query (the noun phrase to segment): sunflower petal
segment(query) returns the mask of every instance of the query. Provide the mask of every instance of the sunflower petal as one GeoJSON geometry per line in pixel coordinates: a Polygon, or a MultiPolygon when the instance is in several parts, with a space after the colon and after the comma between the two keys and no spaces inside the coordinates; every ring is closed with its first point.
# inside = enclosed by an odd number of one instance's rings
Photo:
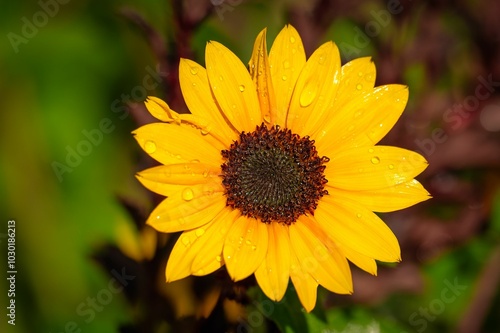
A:
{"type": "Polygon", "coordinates": [[[199,254],[194,259],[191,266],[191,271],[193,275],[206,275],[216,270],[224,265],[224,261],[222,257],[223,244],[228,231],[239,216],[239,211],[226,208],[213,220],[208,228],[203,232],[198,232],[200,240],[195,247],[191,249],[199,254]]]}
{"type": "Polygon", "coordinates": [[[238,220],[234,222],[229,231],[224,244],[223,255],[229,274],[234,281],[241,280],[254,273],[263,261],[266,255],[268,247],[268,231],[265,224],[256,219],[241,216],[238,220]]]}
{"type": "Polygon", "coordinates": [[[159,98],[151,96],[148,96],[145,102],[146,107],[152,116],[164,122],[169,122],[176,121],[180,118],[178,113],[172,110],[168,105],[168,104],[159,98]]]}
{"type": "Polygon", "coordinates": [[[377,274],[377,266],[376,261],[372,258],[365,255],[360,254],[359,252],[355,251],[350,248],[343,245],[338,245],[341,251],[347,258],[347,259],[360,268],[369,273],[376,276],[377,274]]]}
{"type": "Polygon", "coordinates": [[[376,75],[376,69],[371,57],[363,57],[351,61],[342,66],[341,71],[341,76],[337,93],[334,104],[334,110],[340,110],[348,103],[354,99],[358,98],[367,93],[372,91],[374,87],[376,75]]]}
{"type": "Polygon", "coordinates": [[[226,232],[222,232],[224,227],[227,232],[228,224],[232,222],[227,218],[230,211],[226,209],[220,212],[212,221],[198,228],[183,232],[178,239],[171,252],[167,263],[166,272],[167,283],[178,280],[190,275],[194,272],[198,275],[209,274],[223,265],[222,260],[217,260],[217,256],[221,255],[223,240],[226,232]],[[217,266],[210,265],[213,260],[220,265],[217,266]],[[213,250],[220,244],[219,252],[213,250]],[[200,264],[200,259],[204,259],[204,264],[200,264]],[[197,270],[192,270],[194,266],[197,270]]]}
{"type": "Polygon", "coordinates": [[[427,161],[418,153],[408,150],[400,148],[388,146],[375,146],[371,147],[361,147],[353,148],[334,154],[330,154],[330,152],[322,152],[331,158],[324,172],[329,186],[347,190],[356,191],[376,190],[408,182],[423,171],[428,165],[427,161]]]}
{"type": "Polygon", "coordinates": [[[269,236],[269,244],[267,254],[261,265],[259,267],[255,272],[255,276],[259,285],[265,294],[271,299],[275,301],[280,301],[284,295],[287,288],[290,274],[290,244],[288,228],[287,226],[277,223],[271,223],[267,225],[269,236]]]}
{"type": "Polygon", "coordinates": [[[337,92],[341,68],[339,51],[336,45],[331,42],[327,42],[317,49],[308,60],[298,78],[293,94],[291,98],[290,107],[287,119],[287,127],[296,133],[302,136],[310,135],[316,128],[322,119],[327,116],[327,112],[331,112],[331,108],[337,92]]]}
{"type": "Polygon", "coordinates": [[[345,258],[339,253],[335,251],[329,251],[327,247],[319,240],[308,225],[304,222],[307,218],[301,216],[298,221],[290,226],[290,240],[294,251],[303,269],[311,275],[320,284],[330,291],[342,294],[349,294],[353,292],[352,283],[349,266],[345,258]]]}
{"type": "Polygon", "coordinates": [[[210,165],[199,163],[182,163],[178,164],[162,165],[147,169],[137,173],[136,177],[145,187],[154,192],[166,196],[170,195],[174,191],[178,190],[180,185],[213,184],[221,183],[219,176],[221,171],[219,167],[215,167],[210,165]]]}
{"type": "Polygon", "coordinates": [[[297,257],[292,250],[291,257],[291,261],[290,276],[293,284],[295,288],[300,301],[303,306],[308,313],[313,310],[315,306],[317,298],[317,288],[318,284],[314,278],[305,270],[301,266],[297,257]]]}
{"type": "Polygon", "coordinates": [[[328,151],[334,154],[341,149],[345,149],[350,147],[369,146],[375,144],[383,138],[394,125],[402,113],[406,105],[408,98],[408,89],[405,85],[393,85],[379,86],[357,98],[353,98],[341,108],[338,108],[334,116],[326,120],[320,134],[314,136],[319,151],[328,151]]]}
{"type": "Polygon", "coordinates": [[[361,254],[375,259],[387,262],[393,262],[400,261],[400,250],[398,242],[395,236],[386,224],[376,215],[371,211],[359,204],[343,198],[336,198],[330,195],[322,198],[315,212],[315,219],[322,228],[334,242],[345,246],[354,249],[361,254]]]}
{"type": "Polygon", "coordinates": [[[262,119],[255,86],[250,76],[248,71],[240,60],[228,49],[220,43],[212,41],[207,44],[205,56],[206,60],[208,77],[212,92],[225,116],[239,132],[246,131],[246,132],[253,131],[257,125],[261,125],[262,119]]]}
{"type": "Polygon", "coordinates": [[[344,190],[332,187],[327,184],[327,188],[331,197],[340,197],[345,198],[362,203],[368,209],[375,212],[390,212],[406,208],[431,198],[429,194],[421,184],[416,180],[414,179],[407,182],[384,188],[375,190],[353,191],[344,190]]]}
{"type": "Polygon", "coordinates": [[[152,123],[139,128],[133,132],[135,138],[144,151],[159,162],[163,164],[173,164],[185,162],[198,161],[209,164],[218,165],[222,165],[222,158],[220,153],[221,147],[216,147],[207,142],[197,130],[188,125],[179,125],[160,123],[152,123]]]}
{"type": "Polygon", "coordinates": [[[185,186],[161,202],[153,211],[146,222],[158,231],[168,233],[191,229],[199,227],[211,221],[226,205],[224,194],[224,190],[220,184],[218,187],[212,185],[202,184],[185,186]]]}
{"type": "Polygon", "coordinates": [[[204,131],[209,131],[218,133],[230,143],[237,138],[236,132],[231,128],[231,124],[226,121],[213,96],[209,85],[207,73],[205,68],[193,61],[186,59],[181,59],[179,66],[179,77],[181,90],[187,105],[193,115],[209,120],[213,124],[213,128],[208,128],[204,131]]]}
{"type": "Polygon", "coordinates": [[[276,104],[274,91],[270,71],[269,60],[267,51],[266,36],[266,29],[263,29],[255,40],[252,56],[249,62],[249,71],[257,90],[257,94],[259,101],[262,117],[267,124],[275,124],[276,118],[276,104]]]}
{"type": "Polygon", "coordinates": [[[280,32],[276,38],[271,48],[269,55],[269,61],[273,86],[276,100],[276,124],[284,128],[290,104],[291,97],[298,77],[302,70],[306,62],[306,57],[300,36],[296,30],[290,25],[286,25],[280,32]]]}

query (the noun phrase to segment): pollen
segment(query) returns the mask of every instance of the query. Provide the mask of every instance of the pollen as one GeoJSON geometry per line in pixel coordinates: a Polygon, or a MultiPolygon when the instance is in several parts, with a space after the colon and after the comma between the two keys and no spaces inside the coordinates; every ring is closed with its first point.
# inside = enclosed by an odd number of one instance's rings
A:
{"type": "Polygon", "coordinates": [[[256,127],[255,131],[248,133],[244,132],[240,134],[239,139],[233,142],[229,149],[221,151],[224,162],[221,167],[222,171],[222,183],[225,188],[226,202],[227,206],[240,210],[243,215],[259,219],[265,223],[277,222],[289,225],[295,222],[300,215],[307,214],[313,215],[320,197],[328,194],[324,187],[328,180],[324,177],[325,164],[330,160],[326,157],[319,157],[313,141],[308,136],[302,137],[278,126],[268,128],[264,124],[256,127]]]}

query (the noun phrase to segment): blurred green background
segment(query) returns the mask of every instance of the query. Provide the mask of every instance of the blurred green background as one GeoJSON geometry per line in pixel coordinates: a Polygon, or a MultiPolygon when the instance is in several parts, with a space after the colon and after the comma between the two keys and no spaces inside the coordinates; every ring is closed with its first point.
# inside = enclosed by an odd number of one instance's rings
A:
{"type": "Polygon", "coordinates": [[[7,271],[7,221],[15,219],[16,255],[15,326],[7,324],[8,280],[1,279],[1,332],[199,332],[497,332],[500,325],[500,197],[498,193],[500,182],[500,37],[499,4],[495,1],[337,1],[282,0],[278,1],[227,0],[197,1],[83,1],[43,0],[2,3],[0,26],[4,41],[0,44],[0,154],[1,268],[7,271]],[[164,98],[179,111],[186,111],[179,94],[176,68],[179,57],[189,57],[203,64],[204,46],[209,39],[223,42],[247,63],[256,35],[267,26],[269,47],[279,30],[289,22],[300,32],[308,55],[324,41],[333,40],[339,46],[344,62],[359,56],[372,56],[377,67],[377,84],[402,83],[410,85],[410,99],[406,112],[384,142],[420,151],[430,161],[430,168],[419,178],[435,198],[413,208],[383,216],[402,243],[403,263],[392,267],[382,266],[376,279],[353,269],[355,294],[349,297],[332,295],[321,290],[315,312],[305,315],[291,290],[283,303],[262,308],[268,302],[258,290],[250,289],[248,299],[222,293],[226,300],[216,300],[222,287],[212,279],[194,278],[162,288],[166,252],[176,237],[159,236],[140,225],[157,200],[135,180],[134,173],[151,163],[138,148],[130,132],[146,120],[141,102],[147,94],[164,98]],[[161,288],[161,297],[154,295],[161,288]]]}

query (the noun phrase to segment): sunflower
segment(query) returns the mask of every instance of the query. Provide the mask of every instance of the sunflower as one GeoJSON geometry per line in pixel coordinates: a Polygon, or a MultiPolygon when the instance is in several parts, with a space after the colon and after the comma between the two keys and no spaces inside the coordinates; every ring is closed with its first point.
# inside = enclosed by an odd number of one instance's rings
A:
{"type": "Polygon", "coordinates": [[[414,177],[426,168],[427,162],[420,154],[400,148],[376,145],[394,125],[405,108],[408,97],[408,87],[396,84],[375,87],[375,67],[370,58],[355,59],[342,66],[338,49],[333,42],[324,43],[307,60],[300,36],[289,24],[278,34],[268,54],[265,29],[257,36],[248,68],[223,44],[212,41],[207,44],[205,56],[206,68],[188,59],[181,59],[179,70],[181,90],[191,114],[178,114],[159,98],[149,97],[145,103],[149,112],[162,122],[145,125],[133,132],[140,146],[162,165],[139,172],[136,177],[148,189],[166,197],[150,214],[147,223],[163,233],[182,232],[169,257],[166,269],[167,283],[192,275],[206,275],[224,266],[234,282],[253,275],[263,291],[273,301],[281,300],[291,279],[304,308],[309,312],[315,307],[318,285],[338,294],[350,294],[354,291],[349,262],[376,276],[376,261],[397,262],[401,260],[398,241],[389,228],[374,212],[388,212],[408,207],[429,198],[429,194],[414,177]]]}

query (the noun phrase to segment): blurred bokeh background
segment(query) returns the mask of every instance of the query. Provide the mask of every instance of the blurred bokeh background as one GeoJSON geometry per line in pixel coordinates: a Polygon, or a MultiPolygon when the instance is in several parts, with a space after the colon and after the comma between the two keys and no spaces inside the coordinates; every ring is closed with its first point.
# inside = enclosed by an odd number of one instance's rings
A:
{"type": "Polygon", "coordinates": [[[352,1],[260,0],[163,1],[91,0],[2,1],[0,28],[3,37],[0,46],[0,240],[2,269],[7,276],[8,220],[15,220],[16,257],[15,326],[8,324],[9,280],[0,278],[1,332],[75,333],[80,332],[409,332],[497,332],[500,328],[500,77],[500,3],[494,0],[474,1],[356,0],[352,1]],[[418,178],[435,198],[408,209],[383,216],[401,242],[403,262],[394,266],[382,265],[376,278],[353,268],[355,295],[339,296],[320,290],[318,304],[312,314],[303,313],[292,289],[283,303],[275,304],[266,299],[250,280],[233,285],[222,271],[209,277],[189,278],[166,286],[163,274],[168,252],[177,236],[158,235],[144,225],[144,219],[158,200],[135,180],[134,173],[153,163],[139,149],[130,133],[139,124],[148,122],[142,103],[147,94],[165,98],[177,111],[186,112],[178,87],[177,66],[179,57],[191,58],[203,64],[205,42],[216,39],[231,48],[246,64],[255,38],[262,28],[268,27],[268,46],[285,23],[293,24],[301,35],[308,55],[324,41],[333,40],[339,46],[344,62],[360,56],[371,56],[377,67],[377,84],[400,83],[410,85],[410,100],[404,115],[383,142],[419,151],[430,161],[430,167],[418,178]]]}

